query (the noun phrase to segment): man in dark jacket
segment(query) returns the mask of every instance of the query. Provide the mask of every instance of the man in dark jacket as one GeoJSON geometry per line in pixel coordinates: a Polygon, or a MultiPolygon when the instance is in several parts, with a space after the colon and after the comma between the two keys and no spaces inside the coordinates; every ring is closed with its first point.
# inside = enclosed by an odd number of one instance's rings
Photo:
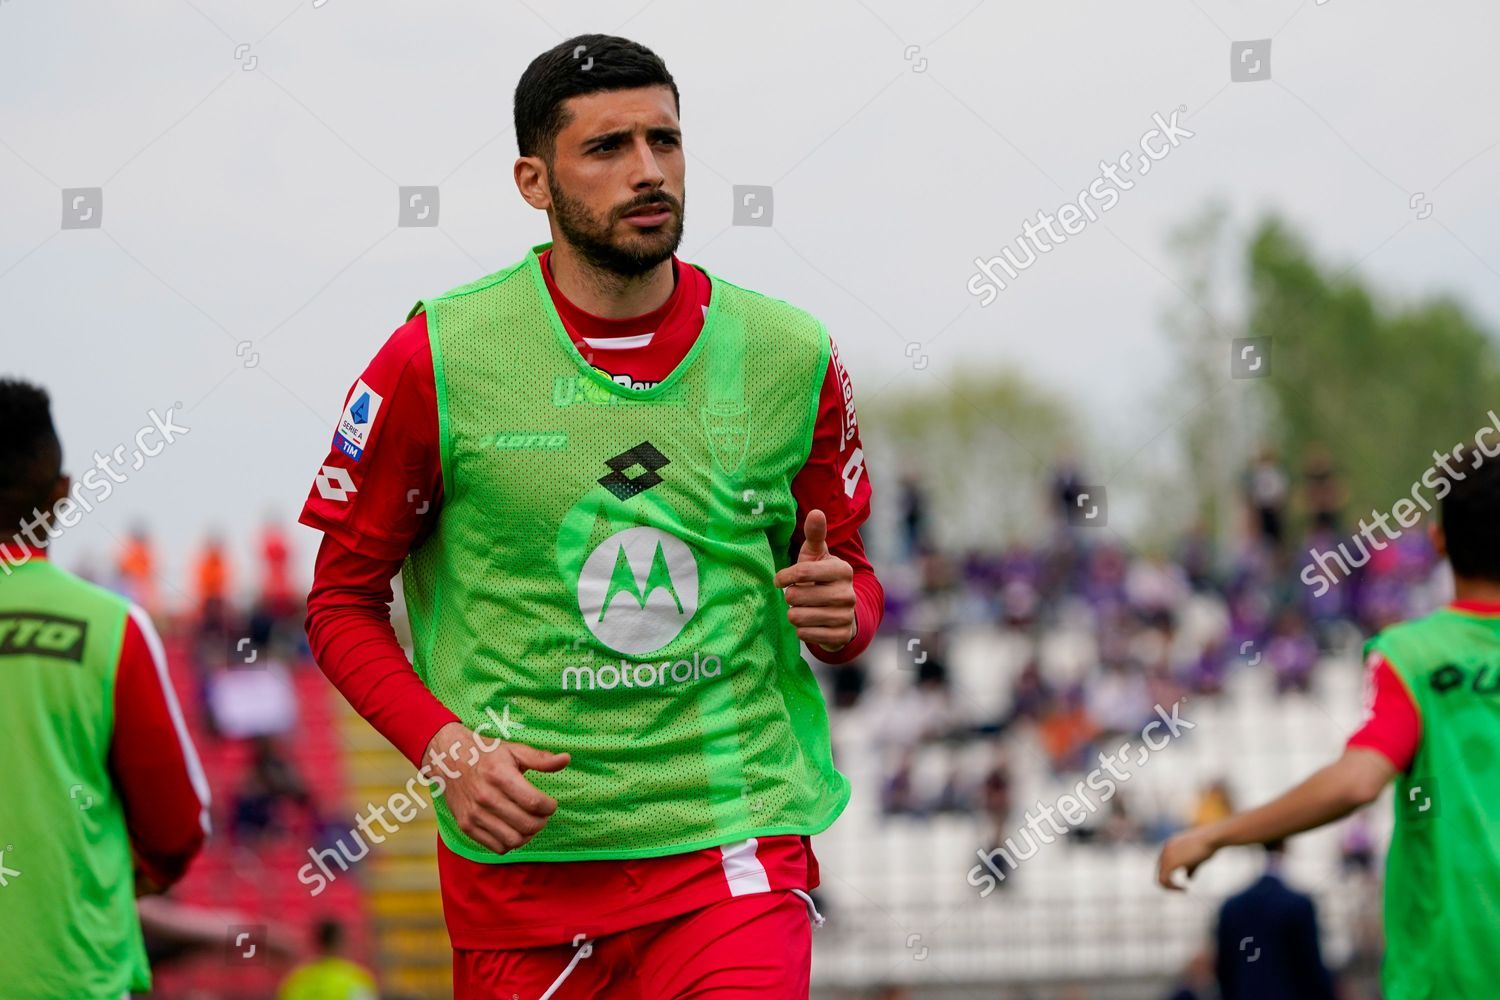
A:
{"type": "Polygon", "coordinates": [[[1274,841],[1266,845],[1267,861],[1265,873],[1248,888],[1226,900],[1221,909],[1217,931],[1216,973],[1223,1000],[1257,1000],[1274,996],[1280,1000],[1334,1000],[1332,980],[1321,958],[1315,908],[1312,898],[1285,885],[1280,875],[1285,842],[1274,841]]]}

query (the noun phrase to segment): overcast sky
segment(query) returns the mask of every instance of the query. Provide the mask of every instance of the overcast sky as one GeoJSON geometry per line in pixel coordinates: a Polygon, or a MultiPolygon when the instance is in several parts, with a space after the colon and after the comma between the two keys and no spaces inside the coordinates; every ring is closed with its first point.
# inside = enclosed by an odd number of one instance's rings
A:
{"type": "MultiPolygon", "coordinates": [[[[190,433],[142,468],[56,545],[64,565],[111,550],[133,520],[150,523],[174,565],[211,525],[242,531],[268,512],[293,519],[327,447],[348,386],[415,301],[512,263],[549,233],[514,189],[511,101],[516,79],[532,56],[587,30],[624,34],[658,51],[679,83],[688,162],[686,260],[810,310],[826,322],[853,373],[857,401],[979,365],[1015,370],[1073,402],[1100,447],[1124,455],[1154,439],[1179,415],[1157,405],[1174,363],[1159,320],[1182,299],[1165,237],[1212,198],[1225,199],[1241,229],[1269,209],[1284,213],[1326,260],[1357,269],[1394,299],[1451,291],[1500,331],[1500,76],[1495,59],[1500,10],[1485,0],[1416,4],[1382,0],[1055,2],[841,0],[747,5],[662,0],[634,3],[138,0],[129,3],[0,0],[0,292],[6,303],[0,369],[47,385],[75,474],[176,402],[190,433]],[[1025,220],[1078,198],[1112,161],[1177,108],[1180,127],[1191,131],[1094,222],[1039,258],[987,306],[967,289],[975,261],[1014,243],[1025,220]],[[397,227],[399,186],[438,185],[439,226],[397,227]],[[733,225],[734,185],[772,186],[772,226],[733,225]],[[66,188],[101,188],[99,227],[60,229],[66,188]],[[1235,42],[1269,41],[1237,58],[1235,42]]],[[[298,527],[300,558],[310,560],[317,536],[298,527]]]]}

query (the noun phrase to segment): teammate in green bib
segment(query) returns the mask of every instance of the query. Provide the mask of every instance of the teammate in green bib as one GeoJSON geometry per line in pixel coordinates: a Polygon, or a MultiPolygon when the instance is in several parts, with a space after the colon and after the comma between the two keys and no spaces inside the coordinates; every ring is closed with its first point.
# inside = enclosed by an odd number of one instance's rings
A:
{"type": "Polygon", "coordinates": [[[0,754],[9,766],[0,803],[0,995],[7,1000],[118,1000],[124,993],[149,991],[151,980],[136,905],[137,887],[163,888],[182,875],[207,833],[207,789],[168,680],[159,640],[146,614],[125,599],[56,567],[46,556],[48,539],[77,511],[63,508],[82,494],[61,471],[61,453],[45,392],[26,383],[0,379],[0,604],[0,754]]]}
{"type": "Polygon", "coordinates": [[[1329,823],[1374,800],[1394,778],[1394,825],[1385,874],[1385,955],[1381,980],[1386,1000],[1428,1000],[1491,997],[1500,985],[1500,950],[1494,946],[1500,927],[1500,459],[1470,450],[1448,465],[1436,491],[1441,504],[1441,526],[1431,537],[1452,564],[1456,601],[1424,618],[1387,628],[1365,645],[1372,678],[1370,715],[1341,758],[1269,804],[1175,836],[1163,847],[1157,878],[1168,889],[1178,868],[1192,872],[1221,847],[1271,841],[1329,823]]]}

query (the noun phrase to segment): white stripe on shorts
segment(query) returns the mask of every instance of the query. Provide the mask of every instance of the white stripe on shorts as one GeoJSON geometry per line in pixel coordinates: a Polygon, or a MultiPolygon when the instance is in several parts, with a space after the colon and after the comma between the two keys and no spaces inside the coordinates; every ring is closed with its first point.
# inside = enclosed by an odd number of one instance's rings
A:
{"type": "Polygon", "coordinates": [[[749,894],[769,892],[768,876],[756,853],[758,842],[755,837],[746,840],[721,846],[722,866],[731,895],[736,897],[749,894]]]}

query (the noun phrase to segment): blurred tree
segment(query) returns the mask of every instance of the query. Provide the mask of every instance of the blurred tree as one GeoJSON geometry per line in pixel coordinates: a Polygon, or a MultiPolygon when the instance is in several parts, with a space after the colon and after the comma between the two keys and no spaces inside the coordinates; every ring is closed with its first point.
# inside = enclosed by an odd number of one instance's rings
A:
{"type": "Polygon", "coordinates": [[[1064,455],[1075,432],[1074,418],[1062,401],[1014,373],[964,372],[952,378],[925,371],[904,378],[908,388],[883,392],[859,401],[862,438],[880,441],[871,453],[888,456],[882,465],[914,474],[928,494],[935,543],[941,547],[958,549],[1036,539],[1045,526],[1045,493],[1054,465],[1064,455]]]}
{"type": "Polygon", "coordinates": [[[1271,373],[1258,381],[1273,406],[1273,428],[1282,455],[1295,476],[1325,448],[1347,491],[1346,528],[1373,510],[1388,510],[1433,463],[1432,453],[1468,441],[1489,419],[1487,410],[1500,407],[1500,364],[1496,343],[1456,300],[1438,296],[1412,305],[1383,302],[1349,266],[1335,273],[1316,262],[1296,235],[1277,217],[1263,221],[1247,247],[1248,293],[1246,336],[1272,338],[1271,373]]]}
{"type": "Polygon", "coordinates": [[[1176,425],[1185,470],[1159,478],[1154,489],[1153,508],[1161,512],[1156,531],[1178,535],[1186,528],[1197,525],[1224,550],[1232,543],[1241,507],[1237,502],[1248,457],[1264,431],[1264,415],[1244,386],[1227,378],[1232,339],[1241,335],[1234,296],[1235,269],[1242,252],[1229,228],[1228,209],[1215,201],[1172,232],[1167,245],[1175,261],[1182,298],[1164,317],[1164,330],[1179,359],[1178,368],[1160,404],[1165,413],[1183,414],[1176,425]]]}

